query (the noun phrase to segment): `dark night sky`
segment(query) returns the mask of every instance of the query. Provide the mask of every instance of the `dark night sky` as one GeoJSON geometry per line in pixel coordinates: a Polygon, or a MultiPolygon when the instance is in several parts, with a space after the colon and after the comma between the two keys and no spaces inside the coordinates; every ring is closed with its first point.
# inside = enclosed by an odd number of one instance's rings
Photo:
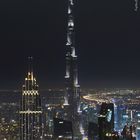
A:
{"type": "MultiPolygon", "coordinates": [[[[39,84],[41,88],[62,87],[64,86],[65,63],[65,48],[66,36],[67,14],[67,0],[1,0],[0,3],[0,73],[0,89],[13,89],[20,88],[24,81],[25,73],[27,70],[27,57],[32,55],[34,58],[34,69],[39,84]]],[[[79,77],[81,87],[140,87],[140,10],[137,12],[134,11],[134,0],[77,0],[75,8],[76,44],[78,57],[79,77]]]]}

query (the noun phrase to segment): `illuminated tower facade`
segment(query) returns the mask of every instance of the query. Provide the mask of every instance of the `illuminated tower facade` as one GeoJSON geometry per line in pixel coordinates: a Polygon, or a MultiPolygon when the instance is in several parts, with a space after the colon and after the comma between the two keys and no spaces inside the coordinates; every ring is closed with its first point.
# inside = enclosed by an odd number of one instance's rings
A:
{"type": "Polygon", "coordinates": [[[78,77],[77,60],[77,56],[75,50],[75,40],[74,17],[74,12],[73,14],[74,8],[74,0],[68,0],[68,17],[67,34],[66,51],[66,70],[65,81],[66,83],[65,88],[66,86],[65,94],[65,101],[64,105],[67,109],[68,108],[66,119],[71,120],[73,124],[73,132],[77,133],[76,132],[77,128],[78,130],[78,112],[79,108],[80,92],[80,87],[78,83],[78,77]]]}
{"type": "Polygon", "coordinates": [[[27,74],[27,78],[25,78],[25,82],[22,88],[22,96],[20,110],[20,140],[42,140],[42,115],[41,100],[40,95],[38,89],[38,85],[36,84],[36,80],[33,74],[32,63],[31,65],[32,58],[28,58],[30,59],[29,69],[27,74]]]}

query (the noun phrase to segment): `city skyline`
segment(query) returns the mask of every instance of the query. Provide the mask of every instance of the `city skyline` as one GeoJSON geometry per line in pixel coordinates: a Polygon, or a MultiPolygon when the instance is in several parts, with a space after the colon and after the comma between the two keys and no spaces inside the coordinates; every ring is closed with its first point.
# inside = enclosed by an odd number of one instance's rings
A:
{"type": "MultiPolygon", "coordinates": [[[[140,49],[139,44],[139,32],[140,30],[139,25],[140,19],[139,8],[137,12],[134,11],[134,0],[123,2],[121,0],[104,2],[103,0],[94,2],[90,0],[87,2],[81,1],[77,1],[76,4],[75,14],[76,18],[75,24],[76,36],[76,48],[78,56],[78,60],[79,78],[81,87],[94,87],[92,88],[101,87],[139,87],[140,79],[140,58],[139,53],[140,49]]],[[[0,89],[11,88],[20,89],[26,72],[27,56],[34,56],[34,66],[37,79],[41,88],[64,87],[65,61],[64,57],[65,55],[66,31],[67,23],[67,1],[62,0],[61,2],[52,0],[46,1],[36,1],[27,3],[23,1],[19,2],[6,0],[8,1],[1,1],[1,13],[0,26],[1,32],[0,34],[1,38],[0,47],[1,45],[0,63],[1,67],[0,72],[0,89]]]]}
{"type": "Polygon", "coordinates": [[[1,68],[0,73],[0,140],[93,140],[139,140],[140,132],[140,101],[140,68],[139,63],[140,59],[139,34],[140,29],[139,26],[140,20],[139,0],[116,1],[92,0],[87,1],[69,0],[55,1],[57,0],[41,0],[27,1],[7,0],[5,1],[0,1],[1,8],[0,9],[0,33],[1,39],[0,44],[1,48],[0,61],[1,68]]]}

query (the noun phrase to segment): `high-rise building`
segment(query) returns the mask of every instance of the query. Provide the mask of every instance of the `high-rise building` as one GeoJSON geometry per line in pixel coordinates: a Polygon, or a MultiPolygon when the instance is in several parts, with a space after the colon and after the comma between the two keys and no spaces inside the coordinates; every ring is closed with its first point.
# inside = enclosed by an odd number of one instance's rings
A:
{"type": "Polygon", "coordinates": [[[30,57],[29,60],[29,69],[27,74],[27,78],[25,78],[25,82],[22,88],[21,106],[20,107],[20,140],[41,140],[42,138],[42,115],[41,100],[39,92],[37,82],[36,84],[36,79],[33,74],[32,61],[32,57],[30,57]]]}
{"type": "Polygon", "coordinates": [[[99,133],[99,140],[109,140],[109,138],[111,138],[114,131],[114,104],[112,103],[102,103],[99,117],[98,117],[99,133]]]}
{"type": "Polygon", "coordinates": [[[66,83],[65,88],[66,86],[65,95],[65,101],[64,105],[67,111],[65,118],[67,120],[71,120],[73,125],[73,132],[75,133],[74,136],[75,138],[76,133],[78,133],[79,123],[78,112],[79,108],[80,94],[80,87],[78,83],[78,77],[77,60],[77,56],[75,50],[75,40],[74,17],[74,0],[68,0],[68,17],[67,34],[66,51],[66,72],[65,79],[66,83]]]}
{"type": "Polygon", "coordinates": [[[74,0],[68,0],[68,19],[67,34],[66,51],[66,72],[65,79],[66,83],[65,88],[66,86],[65,95],[65,101],[64,105],[67,111],[66,110],[66,114],[65,119],[68,120],[72,121],[73,127],[73,131],[75,134],[73,135],[76,135],[77,131],[79,127],[79,122],[78,113],[79,109],[80,95],[80,86],[78,83],[78,75],[77,60],[77,56],[75,50],[75,40],[74,17],[74,0]]]}

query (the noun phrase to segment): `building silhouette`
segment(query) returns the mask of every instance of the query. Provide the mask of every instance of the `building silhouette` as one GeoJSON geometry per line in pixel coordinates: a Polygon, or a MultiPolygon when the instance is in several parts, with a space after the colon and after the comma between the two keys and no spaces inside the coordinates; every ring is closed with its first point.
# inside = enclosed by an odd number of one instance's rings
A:
{"type": "Polygon", "coordinates": [[[30,57],[29,60],[29,67],[27,75],[27,78],[25,78],[25,82],[23,86],[22,87],[22,95],[21,99],[20,114],[20,140],[41,140],[42,138],[42,115],[41,100],[39,92],[37,82],[36,84],[36,79],[33,74],[32,61],[32,57],[30,57]]]}

